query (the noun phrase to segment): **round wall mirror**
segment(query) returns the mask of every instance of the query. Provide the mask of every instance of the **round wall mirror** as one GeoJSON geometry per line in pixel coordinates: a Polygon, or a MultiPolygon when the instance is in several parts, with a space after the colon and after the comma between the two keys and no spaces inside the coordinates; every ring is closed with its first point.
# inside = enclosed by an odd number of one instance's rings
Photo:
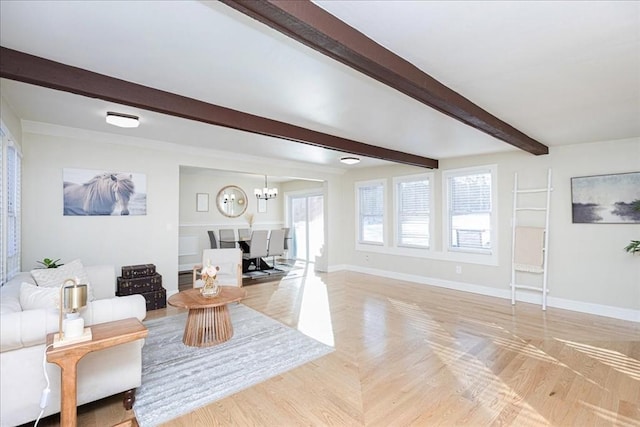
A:
{"type": "Polygon", "coordinates": [[[245,192],[239,187],[233,185],[222,187],[222,189],[218,192],[216,199],[216,205],[220,213],[228,217],[237,217],[243,214],[246,210],[248,201],[245,192]]]}

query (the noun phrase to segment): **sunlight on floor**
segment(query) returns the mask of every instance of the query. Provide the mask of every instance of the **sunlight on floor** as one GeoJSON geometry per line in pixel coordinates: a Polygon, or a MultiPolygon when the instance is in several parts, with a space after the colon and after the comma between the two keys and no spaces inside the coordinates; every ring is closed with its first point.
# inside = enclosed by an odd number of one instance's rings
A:
{"type": "Polygon", "coordinates": [[[302,287],[302,295],[298,325],[298,330],[315,339],[327,345],[334,346],[334,337],[326,285],[324,282],[311,271],[303,280],[302,287]]]}
{"type": "Polygon", "coordinates": [[[597,347],[584,344],[556,338],[559,341],[564,343],[568,346],[599,361],[600,362],[622,373],[627,375],[636,380],[640,380],[640,361],[634,359],[617,351],[597,347]]]}
{"type": "Polygon", "coordinates": [[[637,420],[624,416],[619,413],[608,410],[596,405],[584,401],[579,402],[584,406],[591,409],[594,414],[603,421],[611,425],[629,426],[627,427],[637,426],[637,420]]]}
{"type": "Polygon", "coordinates": [[[415,304],[391,299],[391,303],[395,309],[403,313],[412,323],[421,328],[427,327],[430,338],[425,339],[426,345],[430,347],[448,369],[449,373],[455,377],[459,386],[457,392],[466,399],[479,403],[485,411],[489,412],[492,416],[499,417],[503,411],[508,411],[510,406],[514,405],[519,407],[518,419],[521,425],[529,425],[534,426],[547,424],[547,420],[530,405],[524,401],[518,392],[507,384],[487,366],[484,362],[460,347],[460,341],[448,331],[437,321],[415,304]],[[438,341],[445,341],[441,345],[438,341]],[[474,369],[469,369],[470,365],[474,369]]]}

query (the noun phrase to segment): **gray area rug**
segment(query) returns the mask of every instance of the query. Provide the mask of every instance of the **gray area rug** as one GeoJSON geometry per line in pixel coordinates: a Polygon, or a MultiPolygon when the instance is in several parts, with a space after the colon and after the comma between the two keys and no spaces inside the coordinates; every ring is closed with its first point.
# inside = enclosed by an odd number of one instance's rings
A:
{"type": "Polygon", "coordinates": [[[230,304],[229,308],[234,331],[234,335],[231,340],[213,347],[199,348],[185,346],[182,342],[186,313],[143,322],[149,331],[142,353],[142,385],[137,390],[134,411],[140,427],[156,426],[304,364],[329,353],[334,349],[254,310],[241,304],[230,304]]]}

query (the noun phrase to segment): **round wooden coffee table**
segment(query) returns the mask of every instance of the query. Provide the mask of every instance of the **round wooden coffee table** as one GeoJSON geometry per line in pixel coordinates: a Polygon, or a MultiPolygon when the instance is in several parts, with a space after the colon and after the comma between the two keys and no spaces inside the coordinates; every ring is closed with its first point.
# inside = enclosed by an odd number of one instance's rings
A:
{"type": "Polygon", "coordinates": [[[233,329],[227,305],[232,302],[241,301],[246,295],[246,290],[233,286],[222,286],[220,292],[216,297],[206,298],[201,295],[199,287],[180,292],[169,297],[168,304],[177,307],[189,309],[183,337],[183,343],[188,346],[205,347],[216,345],[229,340],[233,335],[233,329]]]}

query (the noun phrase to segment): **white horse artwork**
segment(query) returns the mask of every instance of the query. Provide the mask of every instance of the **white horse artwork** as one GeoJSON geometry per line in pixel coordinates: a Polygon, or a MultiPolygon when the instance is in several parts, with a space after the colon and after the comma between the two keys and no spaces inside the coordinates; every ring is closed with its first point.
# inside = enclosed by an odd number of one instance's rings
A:
{"type": "Polygon", "coordinates": [[[78,184],[65,181],[63,185],[64,197],[64,215],[112,215],[119,206],[121,215],[129,215],[129,201],[135,190],[134,183],[132,179],[132,175],[123,173],[103,173],[97,175],[84,184],[78,184]]]}

